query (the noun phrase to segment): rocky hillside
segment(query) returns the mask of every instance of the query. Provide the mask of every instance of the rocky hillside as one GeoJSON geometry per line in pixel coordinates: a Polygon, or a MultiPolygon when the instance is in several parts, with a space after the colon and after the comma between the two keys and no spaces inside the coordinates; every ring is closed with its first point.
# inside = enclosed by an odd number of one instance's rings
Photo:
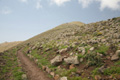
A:
{"type": "Polygon", "coordinates": [[[27,56],[37,64],[40,69],[41,67],[41,69],[49,74],[48,76],[54,78],[54,80],[120,80],[120,17],[116,18],[115,18],[104,21],[97,22],[95,23],[85,24],[80,22],[76,22],[66,23],[58,26],[48,31],[38,35],[24,42],[17,46],[16,47],[17,50],[22,50],[25,55],[27,56]]]}
{"type": "Polygon", "coordinates": [[[116,18],[110,19],[106,21],[95,22],[97,23],[84,24],[82,23],[78,25],[78,21],[77,23],[75,22],[63,24],[53,29],[36,36],[26,41],[21,47],[25,46],[24,47],[23,51],[25,52],[27,56],[34,60],[43,70],[47,72],[56,80],[91,80],[89,79],[102,80],[100,79],[111,80],[120,79],[120,17],[116,18]]]}
{"type": "Polygon", "coordinates": [[[18,41],[14,42],[5,42],[0,44],[0,52],[2,52],[11,48],[21,43],[23,41],[18,41]]]}

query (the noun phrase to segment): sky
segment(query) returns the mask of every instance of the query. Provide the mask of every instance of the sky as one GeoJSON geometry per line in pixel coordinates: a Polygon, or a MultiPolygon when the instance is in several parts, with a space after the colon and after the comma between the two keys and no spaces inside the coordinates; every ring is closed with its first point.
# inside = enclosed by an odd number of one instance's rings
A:
{"type": "Polygon", "coordinates": [[[36,35],[53,28],[61,24],[70,22],[75,21],[79,21],[87,24],[90,23],[105,20],[116,17],[120,17],[120,0],[0,0],[0,43],[5,42],[17,41],[21,41],[26,40],[36,35]]]}

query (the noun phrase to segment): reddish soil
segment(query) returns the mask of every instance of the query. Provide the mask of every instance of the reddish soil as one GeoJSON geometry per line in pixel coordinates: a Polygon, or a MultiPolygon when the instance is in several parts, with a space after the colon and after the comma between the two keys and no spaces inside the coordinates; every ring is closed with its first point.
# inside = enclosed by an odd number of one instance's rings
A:
{"type": "Polygon", "coordinates": [[[18,51],[18,57],[21,62],[23,68],[26,72],[27,76],[29,80],[52,80],[54,79],[50,79],[47,75],[49,75],[41,70],[40,69],[37,65],[26,56],[25,57],[25,53],[24,55],[21,51],[18,51]]]}

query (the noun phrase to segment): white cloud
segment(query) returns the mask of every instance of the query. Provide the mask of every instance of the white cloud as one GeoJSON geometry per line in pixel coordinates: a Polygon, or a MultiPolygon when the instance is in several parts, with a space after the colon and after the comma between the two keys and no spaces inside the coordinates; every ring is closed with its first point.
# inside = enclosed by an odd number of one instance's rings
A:
{"type": "Polygon", "coordinates": [[[78,0],[79,3],[82,4],[82,7],[85,8],[89,6],[89,4],[91,4],[93,2],[100,2],[100,10],[105,10],[103,9],[108,8],[114,10],[120,10],[120,0],[78,0]]]}
{"type": "Polygon", "coordinates": [[[40,2],[40,0],[37,0],[36,7],[36,9],[39,9],[43,7],[40,2]]]}
{"type": "Polygon", "coordinates": [[[109,8],[113,10],[120,10],[120,0],[96,0],[98,1],[102,4],[100,4],[100,9],[102,10],[106,8],[109,8]]]}
{"type": "Polygon", "coordinates": [[[29,1],[27,0],[20,0],[21,2],[26,3],[29,1]]]}
{"type": "Polygon", "coordinates": [[[93,0],[78,0],[79,3],[82,4],[82,7],[85,8],[89,6],[89,4],[93,2],[93,0]]]}
{"type": "Polygon", "coordinates": [[[67,2],[72,1],[70,0],[51,0],[52,5],[54,3],[58,5],[59,6],[60,6],[67,2]]]}

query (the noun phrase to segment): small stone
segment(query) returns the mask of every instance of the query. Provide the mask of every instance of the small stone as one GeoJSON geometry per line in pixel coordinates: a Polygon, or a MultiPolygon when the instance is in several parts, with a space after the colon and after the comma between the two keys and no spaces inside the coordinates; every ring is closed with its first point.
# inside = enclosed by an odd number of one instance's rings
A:
{"type": "Polygon", "coordinates": [[[82,75],[83,71],[78,71],[75,73],[79,75],[79,76],[82,75]]]}
{"type": "Polygon", "coordinates": [[[109,75],[109,79],[113,79],[113,78],[112,74],[110,77],[109,75]]]}
{"type": "Polygon", "coordinates": [[[74,65],[75,64],[71,64],[69,67],[69,69],[71,69],[75,68],[74,65]]]}
{"type": "Polygon", "coordinates": [[[54,80],[59,80],[60,76],[59,78],[59,75],[55,75],[54,78],[54,80]]]}
{"type": "Polygon", "coordinates": [[[25,74],[22,75],[22,80],[27,80],[27,75],[25,74]]]}
{"type": "Polygon", "coordinates": [[[97,53],[98,56],[103,57],[103,54],[97,53]]]}
{"type": "Polygon", "coordinates": [[[67,80],[67,77],[61,77],[60,80],[67,80]]]}
{"type": "Polygon", "coordinates": [[[70,57],[71,56],[75,53],[71,52],[73,53],[70,53],[70,57]]]}
{"type": "Polygon", "coordinates": [[[101,67],[97,70],[101,73],[103,73],[106,68],[107,70],[107,65],[105,65],[101,67]]]}
{"type": "Polygon", "coordinates": [[[35,63],[39,62],[38,61],[38,59],[35,59],[35,63]]]}
{"type": "Polygon", "coordinates": [[[110,60],[108,59],[112,58],[110,56],[106,56],[106,59],[110,60]]]}
{"type": "Polygon", "coordinates": [[[55,73],[54,72],[50,72],[50,74],[53,78],[55,75],[55,73]]]}
{"type": "Polygon", "coordinates": [[[78,51],[82,53],[83,56],[85,53],[85,48],[83,47],[78,47],[78,51]]]}
{"type": "Polygon", "coordinates": [[[95,80],[101,80],[101,76],[100,75],[96,75],[95,78],[95,80]]]}
{"type": "Polygon", "coordinates": [[[93,51],[94,49],[94,47],[92,47],[91,46],[90,51],[93,51]]]}
{"type": "Polygon", "coordinates": [[[67,48],[59,50],[56,52],[61,54],[67,51],[69,49],[67,48]]]}
{"type": "Polygon", "coordinates": [[[80,58],[80,62],[83,62],[85,60],[82,58],[80,58]]]}
{"type": "Polygon", "coordinates": [[[46,66],[42,66],[42,68],[45,72],[46,69],[46,66]]]}
{"type": "Polygon", "coordinates": [[[47,67],[46,68],[46,72],[49,73],[52,71],[47,67]]]}

